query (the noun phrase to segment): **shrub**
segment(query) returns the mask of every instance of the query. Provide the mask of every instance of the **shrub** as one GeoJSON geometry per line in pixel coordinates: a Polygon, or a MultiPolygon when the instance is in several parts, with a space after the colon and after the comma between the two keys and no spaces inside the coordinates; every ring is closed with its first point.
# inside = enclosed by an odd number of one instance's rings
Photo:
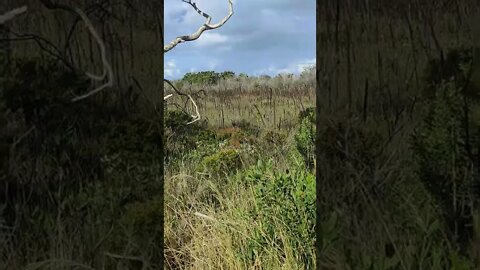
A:
{"type": "Polygon", "coordinates": [[[187,124],[192,118],[180,111],[167,111],[165,114],[164,126],[165,124],[165,157],[167,162],[174,159],[180,155],[184,155],[196,148],[200,142],[211,142],[216,141],[215,137],[215,133],[207,128],[205,123],[200,121],[191,124],[187,124]]]}
{"type": "Polygon", "coordinates": [[[309,108],[300,113],[300,125],[295,135],[295,140],[297,149],[302,156],[305,162],[306,167],[311,170],[314,166],[315,162],[315,135],[316,131],[315,116],[315,108],[309,108]]]}
{"type": "MultiPolygon", "coordinates": [[[[2,78],[4,88],[1,94],[2,103],[5,111],[10,111],[15,128],[5,142],[10,146],[12,142],[11,138],[23,136],[30,128],[31,132],[16,147],[10,158],[20,162],[8,164],[8,171],[16,173],[7,179],[13,185],[18,185],[19,190],[24,189],[32,191],[31,203],[35,204],[35,200],[44,201],[44,194],[49,192],[58,191],[61,187],[65,193],[76,190],[83,182],[100,178],[104,172],[100,162],[99,137],[106,129],[109,112],[107,106],[101,106],[93,100],[74,103],[70,101],[74,94],[82,94],[88,91],[88,80],[84,77],[65,68],[56,61],[47,61],[39,59],[23,60],[15,59],[12,63],[8,72],[9,76],[2,78]],[[75,181],[71,179],[80,179],[83,181],[75,181]]],[[[55,205],[48,203],[46,207],[55,205]]],[[[10,200],[15,200],[13,195],[10,200]]]]}
{"type": "Polygon", "coordinates": [[[287,139],[287,134],[283,132],[275,130],[269,130],[262,134],[262,141],[264,141],[269,144],[273,144],[275,145],[282,146],[286,143],[287,139]]]}
{"type": "Polygon", "coordinates": [[[258,136],[260,132],[260,128],[254,124],[244,119],[236,121],[232,121],[232,125],[233,127],[237,127],[244,131],[249,135],[251,135],[258,136]]]}
{"type": "Polygon", "coordinates": [[[187,82],[193,84],[207,84],[209,85],[216,84],[220,78],[220,74],[217,73],[213,71],[203,71],[199,72],[190,72],[186,73],[182,79],[182,81],[187,82]]]}
{"type": "Polygon", "coordinates": [[[272,245],[271,241],[275,242],[281,250],[282,244],[278,234],[278,218],[281,217],[281,222],[288,228],[291,247],[298,252],[298,257],[299,255],[306,264],[312,259],[300,254],[308,254],[307,250],[301,248],[310,248],[313,244],[314,240],[315,208],[315,176],[312,174],[301,169],[292,171],[285,173],[276,171],[272,165],[272,161],[265,162],[259,161],[256,165],[250,168],[243,174],[241,178],[254,187],[254,192],[256,207],[249,212],[250,218],[257,220],[261,220],[266,229],[265,233],[255,235],[250,244],[250,253],[243,256],[254,256],[255,253],[260,253],[262,248],[266,245],[272,245]]]}
{"type": "Polygon", "coordinates": [[[349,163],[358,169],[373,168],[375,161],[382,158],[380,155],[385,139],[379,131],[368,127],[358,120],[341,120],[331,119],[331,121],[322,122],[319,141],[318,142],[319,154],[334,167],[338,167],[340,164],[344,165],[349,163]]]}
{"type": "Polygon", "coordinates": [[[159,236],[162,232],[162,226],[161,226],[163,211],[163,198],[159,197],[156,197],[152,199],[142,202],[134,202],[126,205],[126,210],[122,218],[122,222],[130,228],[138,233],[143,237],[147,239],[155,236],[159,236]]]}
{"type": "Polygon", "coordinates": [[[238,150],[232,149],[222,149],[215,153],[204,158],[202,162],[205,168],[208,173],[213,174],[227,173],[227,174],[235,172],[241,167],[242,163],[240,154],[238,150]]]}
{"type": "MultiPolygon", "coordinates": [[[[454,233],[454,227],[466,222],[460,213],[453,206],[458,198],[454,196],[465,193],[469,193],[468,189],[471,183],[468,175],[470,162],[465,147],[466,143],[463,131],[463,118],[462,101],[461,96],[453,81],[442,83],[434,94],[434,96],[427,109],[425,117],[421,126],[417,128],[412,137],[411,144],[415,159],[417,163],[417,174],[427,189],[434,197],[444,210],[443,214],[450,227],[451,232],[454,233]]],[[[461,238],[467,237],[469,230],[468,228],[460,229],[461,238]]]]}

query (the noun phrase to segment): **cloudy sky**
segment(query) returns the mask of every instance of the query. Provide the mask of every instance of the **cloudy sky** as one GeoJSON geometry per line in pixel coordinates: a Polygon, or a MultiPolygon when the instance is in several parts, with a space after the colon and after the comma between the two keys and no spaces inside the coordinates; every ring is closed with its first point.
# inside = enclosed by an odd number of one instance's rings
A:
{"type": "MultiPolygon", "coordinates": [[[[316,33],[315,0],[234,0],[234,14],[225,25],[217,29],[204,32],[198,40],[179,44],[173,49],[164,55],[165,65],[165,78],[170,79],[179,79],[187,72],[194,72],[208,70],[219,72],[230,70],[238,74],[242,72],[255,76],[265,74],[273,76],[283,72],[299,74],[304,67],[315,63],[315,39],[316,33]]],[[[204,17],[195,12],[191,6],[179,0],[165,0],[164,12],[165,30],[165,44],[169,42],[179,35],[188,35],[194,32],[205,22],[204,17]]],[[[206,13],[212,16],[212,23],[217,23],[228,14],[228,0],[194,0],[198,7],[206,13]]]]}

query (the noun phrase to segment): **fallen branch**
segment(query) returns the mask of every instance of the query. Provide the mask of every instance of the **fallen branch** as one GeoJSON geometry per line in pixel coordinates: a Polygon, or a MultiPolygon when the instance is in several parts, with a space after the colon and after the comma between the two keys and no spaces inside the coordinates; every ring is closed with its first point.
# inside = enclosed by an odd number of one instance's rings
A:
{"type": "Polygon", "coordinates": [[[205,219],[216,222],[218,220],[214,218],[198,212],[195,212],[194,215],[199,217],[205,219]]]}
{"type": "MultiPolygon", "coordinates": [[[[194,119],[186,124],[191,124],[201,119],[201,118],[198,107],[195,101],[190,94],[187,94],[180,91],[168,80],[166,79],[164,79],[165,82],[171,86],[178,95],[185,96],[189,98],[189,99],[192,103],[195,109],[196,114],[195,115],[191,115],[193,118],[194,119]]],[[[164,96],[164,101],[173,96],[173,94],[168,94],[170,95],[164,96]]]]}

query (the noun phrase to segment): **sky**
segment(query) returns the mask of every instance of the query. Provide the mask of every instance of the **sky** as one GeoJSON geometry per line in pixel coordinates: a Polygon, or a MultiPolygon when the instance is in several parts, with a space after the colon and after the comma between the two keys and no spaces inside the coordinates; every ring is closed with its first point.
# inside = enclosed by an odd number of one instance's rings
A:
{"type": "MultiPolygon", "coordinates": [[[[222,27],[204,32],[200,38],[194,41],[180,43],[170,51],[164,54],[164,65],[165,79],[181,79],[185,73],[212,70],[218,72],[230,70],[236,74],[245,73],[252,76],[267,75],[274,76],[280,73],[291,73],[298,74],[307,66],[315,64],[316,54],[316,35],[315,0],[233,0],[234,14],[222,27]]],[[[165,0],[164,12],[165,32],[165,45],[180,35],[190,35],[205,23],[205,18],[200,15],[188,4],[179,0],[165,0]]],[[[194,0],[198,8],[212,17],[212,23],[219,23],[228,13],[228,0],[194,0]]]]}

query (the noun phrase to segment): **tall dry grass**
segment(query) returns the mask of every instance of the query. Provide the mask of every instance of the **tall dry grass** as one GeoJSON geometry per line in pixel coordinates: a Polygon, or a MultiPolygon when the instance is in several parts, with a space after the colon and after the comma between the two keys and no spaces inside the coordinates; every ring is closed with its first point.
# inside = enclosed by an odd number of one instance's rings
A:
{"type": "MultiPolygon", "coordinates": [[[[319,79],[317,89],[318,123],[317,154],[320,213],[320,227],[317,236],[322,244],[319,250],[319,265],[325,268],[348,269],[473,269],[478,266],[478,244],[475,239],[459,240],[451,226],[463,222],[463,217],[444,215],[452,207],[447,198],[462,204],[477,205],[477,197],[471,191],[466,195],[447,195],[443,199],[435,195],[435,190],[446,182],[460,181],[457,168],[472,165],[469,161],[450,161],[437,168],[437,172],[445,170],[449,176],[445,179],[424,173],[429,164],[438,164],[440,158],[452,155],[459,160],[467,156],[461,153],[466,146],[460,142],[453,147],[448,139],[440,139],[450,120],[461,126],[453,129],[459,141],[464,140],[465,122],[464,113],[451,113],[448,94],[460,100],[470,100],[466,115],[474,115],[476,104],[473,98],[455,94],[461,89],[460,84],[449,85],[448,68],[457,69],[469,61],[448,61],[448,55],[454,49],[470,51],[474,46],[471,20],[478,10],[478,3],[471,1],[406,1],[394,2],[378,1],[323,1],[317,11],[319,38],[318,51],[319,79]],[[428,138],[417,144],[419,134],[428,134],[428,138]],[[434,149],[447,149],[443,154],[435,154],[434,149]],[[433,77],[443,77],[443,82],[434,82],[433,77]],[[430,179],[435,182],[434,186],[429,186],[430,179]],[[438,70],[432,73],[432,65],[438,70]],[[432,152],[425,153],[425,148],[432,152]]],[[[477,182],[475,174],[467,169],[463,181],[477,182]]],[[[479,232],[476,224],[462,231],[472,233],[479,232]]],[[[469,120],[467,125],[473,130],[479,123],[469,120]]],[[[457,81],[462,79],[459,73],[452,74],[457,81]]],[[[474,212],[467,215],[474,220],[478,214],[474,212]]]]}
{"type": "MultiPolygon", "coordinates": [[[[209,135],[197,135],[195,146],[188,150],[184,150],[166,163],[165,204],[165,227],[166,261],[169,269],[315,269],[314,238],[314,194],[315,180],[313,173],[305,168],[305,161],[298,151],[295,138],[300,124],[299,112],[314,105],[312,69],[301,78],[232,78],[212,86],[182,85],[182,91],[193,93],[204,88],[205,94],[196,98],[204,121],[192,129],[205,129],[209,135]],[[282,186],[287,191],[281,191],[282,186]]],[[[182,133],[172,129],[172,136],[168,137],[170,130],[167,123],[167,148],[174,148],[182,133]]],[[[166,110],[174,110],[176,106],[169,104],[166,110]]]]}

